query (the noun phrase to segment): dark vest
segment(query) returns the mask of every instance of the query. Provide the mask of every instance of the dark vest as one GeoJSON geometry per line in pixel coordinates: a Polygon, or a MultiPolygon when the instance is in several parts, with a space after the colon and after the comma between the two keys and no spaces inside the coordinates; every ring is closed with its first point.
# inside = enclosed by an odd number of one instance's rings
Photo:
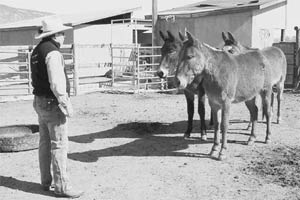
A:
{"type": "MultiPolygon", "coordinates": [[[[31,57],[31,74],[33,90],[33,94],[37,96],[55,97],[55,96],[50,88],[50,84],[49,82],[47,68],[45,59],[46,59],[47,54],[51,52],[52,51],[59,51],[60,45],[51,39],[49,38],[44,38],[36,47],[33,51],[31,57]]],[[[67,93],[70,95],[70,83],[66,73],[66,69],[64,69],[66,78],[67,93]]]]}

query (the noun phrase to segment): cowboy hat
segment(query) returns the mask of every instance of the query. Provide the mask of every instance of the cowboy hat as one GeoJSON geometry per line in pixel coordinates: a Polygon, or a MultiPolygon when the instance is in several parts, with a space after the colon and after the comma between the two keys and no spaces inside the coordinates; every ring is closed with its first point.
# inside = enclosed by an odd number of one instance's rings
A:
{"type": "Polygon", "coordinates": [[[42,32],[40,32],[35,35],[35,39],[40,39],[54,34],[59,32],[67,30],[72,28],[73,27],[65,26],[64,26],[61,20],[62,19],[60,19],[56,17],[50,17],[52,18],[47,18],[43,20],[42,21],[42,28],[39,30],[42,32]]]}

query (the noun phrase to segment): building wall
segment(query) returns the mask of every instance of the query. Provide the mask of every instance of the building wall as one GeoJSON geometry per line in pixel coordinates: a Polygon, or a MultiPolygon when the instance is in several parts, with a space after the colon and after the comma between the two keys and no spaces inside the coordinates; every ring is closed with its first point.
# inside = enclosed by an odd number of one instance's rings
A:
{"type": "MultiPolygon", "coordinates": [[[[0,31],[0,46],[20,46],[27,45],[27,46],[31,45],[35,45],[41,40],[36,40],[34,37],[37,32],[37,29],[35,28],[29,28],[27,29],[20,29],[18,30],[14,29],[10,30],[6,30],[0,31]]],[[[65,44],[72,44],[73,42],[73,30],[68,30],[64,33],[66,33],[66,37],[65,44]]]]}
{"type": "Polygon", "coordinates": [[[0,45],[3,46],[15,46],[28,45],[32,45],[36,44],[36,39],[35,41],[34,36],[37,31],[32,29],[27,29],[29,30],[20,30],[2,31],[0,33],[0,45]]]}
{"type": "Polygon", "coordinates": [[[74,36],[75,52],[77,60],[80,66],[92,66],[98,63],[104,64],[111,62],[111,55],[110,44],[116,45],[123,44],[121,45],[128,44],[133,44],[133,31],[131,27],[126,24],[116,25],[111,26],[111,24],[107,24],[105,25],[84,25],[76,27],[74,31],[74,36]]]}
{"type": "Polygon", "coordinates": [[[272,46],[273,43],[280,40],[281,29],[286,29],[286,5],[277,5],[279,6],[268,7],[270,8],[259,10],[257,10],[253,12],[253,20],[252,39],[253,43],[252,44],[253,47],[262,48],[268,46],[272,46]]]}
{"type": "MultiPolygon", "coordinates": [[[[174,34],[177,35],[178,31],[185,32],[183,31],[187,30],[196,36],[199,40],[204,42],[215,47],[222,47],[223,43],[221,32],[224,31],[229,31],[235,35],[242,43],[247,45],[251,45],[252,16],[252,12],[248,11],[249,12],[237,13],[226,14],[203,16],[175,16],[175,21],[170,18],[167,20],[159,17],[157,24],[157,38],[161,38],[160,37],[158,31],[160,30],[164,31],[169,30],[174,34]]],[[[162,45],[163,41],[160,39],[157,42],[158,45],[162,45]]]]}
{"type": "Polygon", "coordinates": [[[111,28],[111,24],[108,24],[104,25],[89,25],[79,26],[75,28],[74,33],[74,43],[77,44],[110,44],[111,42],[116,43],[132,43],[132,34],[129,30],[125,29],[125,25],[117,25],[112,27],[114,28],[111,28]],[[123,27],[118,27],[118,26],[122,26],[123,27]]]}

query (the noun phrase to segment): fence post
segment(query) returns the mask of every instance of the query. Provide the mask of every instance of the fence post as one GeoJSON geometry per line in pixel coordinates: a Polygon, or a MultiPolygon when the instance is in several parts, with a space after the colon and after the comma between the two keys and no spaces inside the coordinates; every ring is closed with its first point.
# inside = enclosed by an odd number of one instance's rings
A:
{"type": "Polygon", "coordinates": [[[296,32],[296,39],[295,43],[296,41],[295,54],[295,65],[294,70],[293,85],[296,87],[299,80],[297,80],[298,78],[298,71],[300,70],[298,70],[300,66],[299,65],[299,29],[296,25],[294,28],[294,29],[296,32]]]}
{"type": "Polygon", "coordinates": [[[33,49],[29,48],[27,53],[27,57],[26,61],[27,59],[28,73],[28,93],[30,94],[32,93],[31,86],[31,50],[33,49]]]}
{"type": "Polygon", "coordinates": [[[283,42],[285,38],[285,29],[281,29],[281,35],[280,42],[283,42]]]}
{"type": "Polygon", "coordinates": [[[114,84],[114,78],[115,80],[114,73],[114,59],[113,55],[114,57],[113,52],[113,47],[112,43],[110,43],[111,55],[111,75],[112,81],[111,86],[115,85],[114,84]]]}
{"type": "Polygon", "coordinates": [[[74,66],[73,81],[74,94],[76,97],[79,93],[79,83],[78,68],[78,64],[77,59],[78,59],[76,55],[76,46],[77,45],[73,44],[73,62],[74,66]]]}
{"type": "Polygon", "coordinates": [[[138,49],[136,45],[135,47],[131,47],[132,57],[133,69],[132,84],[134,86],[134,90],[136,90],[136,86],[137,74],[138,58],[138,49]]]}
{"type": "Polygon", "coordinates": [[[137,55],[136,59],[137,57],[137,63],[136,61],[137,65],[136,63],[137,71],[137,92],[139,92],[140,86],[140,63],[139,65],[140,61],[140,44],[138,44],[137,47],[137,55]]]}

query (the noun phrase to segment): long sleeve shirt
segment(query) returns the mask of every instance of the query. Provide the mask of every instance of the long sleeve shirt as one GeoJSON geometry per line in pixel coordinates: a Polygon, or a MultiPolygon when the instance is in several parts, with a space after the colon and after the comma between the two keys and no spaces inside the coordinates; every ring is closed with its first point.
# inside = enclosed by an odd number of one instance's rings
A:
{"type": "Polygon", "coordinates": [[[61,103],[64,105],[67,103],[68,99],[68,95],[66,91],[66,79],[64,71],[65,63],[64,65],[64,60],[62,54],[58,51],[50,51],[52,52],[48,53],[45,60],[46,60],[47,69],[50,86],[50,87],[52,91],[56,97],[59,103],[61,103]]]}

